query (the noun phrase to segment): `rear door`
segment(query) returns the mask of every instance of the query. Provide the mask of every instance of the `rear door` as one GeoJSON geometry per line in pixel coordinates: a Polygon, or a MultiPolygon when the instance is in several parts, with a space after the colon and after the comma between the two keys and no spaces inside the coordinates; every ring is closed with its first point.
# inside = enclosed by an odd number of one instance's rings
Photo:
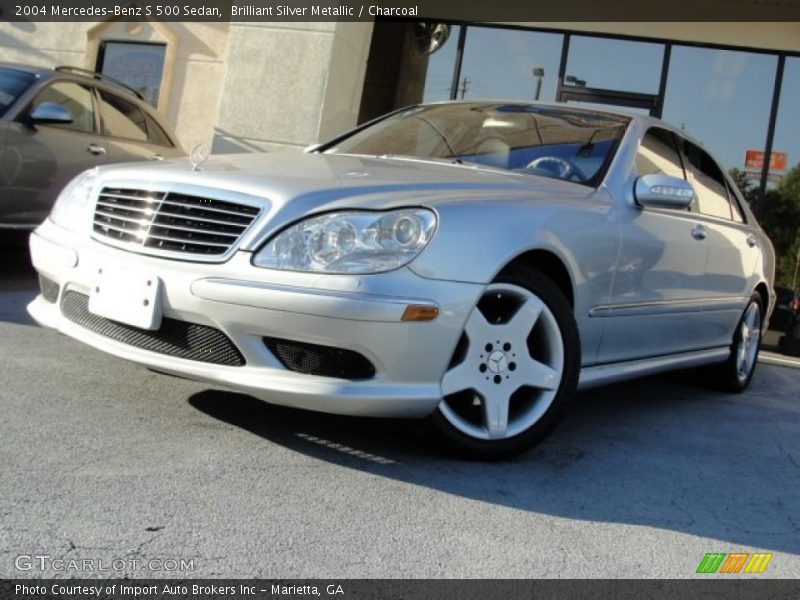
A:
{"type": "Polygon", "coordinates": [[[14,226],[33,226],[44,220],[61,189],[79,172],[106,162],[105,148],[97,130],[96,112],[92,93],[89,87],[77,82],[61,80],[47,85],[34,98],[30,106],[20,118],[8,125],[6,145],[2,158],[3,189],[0,195],[2,222],[14,226]],[[67,109],[72,116],[72,122],[67,124],[29,124],[26,120],[27,114],[42,102],[56,103],[67,109]]]}
{"type": "Polygon", "coordinates": [[[708,302],[704,305],[706,322],[716,326],[715,330],[708,331],[707,345],[712,346],[731,344],[734,329],[755,286],[753,275],[760,255],[756,237],[752,235],[747,225],[736,194],[719,166],[707,152],[688,140],[682,140],[686,167],[691,182],[697,194],[696,210],[698,221],[705,229],[708,254],[705,269],[705,284],[704,295],[708,302]]]}

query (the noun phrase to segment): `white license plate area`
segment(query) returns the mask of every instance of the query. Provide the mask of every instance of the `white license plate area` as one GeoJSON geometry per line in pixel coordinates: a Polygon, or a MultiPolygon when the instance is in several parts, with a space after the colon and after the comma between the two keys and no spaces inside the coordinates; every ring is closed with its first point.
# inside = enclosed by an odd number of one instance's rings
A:
{"type": "Polygon", "coordinates": [[[161,326],[162,310],[160,299],[160,281],[155,275],[118,265],[102,265],[93,269],[94,275],[89,297],[89,311],[93,314],[143,329],[156,330],[161,326]]]}

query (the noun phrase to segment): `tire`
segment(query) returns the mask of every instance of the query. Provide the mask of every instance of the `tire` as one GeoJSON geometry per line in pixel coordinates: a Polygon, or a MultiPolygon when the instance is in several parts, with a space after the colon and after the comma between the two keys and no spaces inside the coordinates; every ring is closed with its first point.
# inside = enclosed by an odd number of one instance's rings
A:
{"type": "Polygon", "coordinates": [[[731,353],[728,359],[710,371],[710,383],[715,388],[734,393],[739,393],[745,390],[752,379],[758,359],[764,311],[762,300],[758,293],[753,293],[736,327],[731,346],[731,353]]]}
{"type": "Polygon", "coordinates": [[[522,265],[507,267],[486,290],[467,318],[464,332],[442,380],[443,399],[438,408],[422,424],[435,439],[460,456],[482,460],[500,459],[524,452],[545,438],[555,427],[567,402],[574,394],[579,376],[580,350],[579,334],[571,306],[556,285],[538,270],[522,265]]]}

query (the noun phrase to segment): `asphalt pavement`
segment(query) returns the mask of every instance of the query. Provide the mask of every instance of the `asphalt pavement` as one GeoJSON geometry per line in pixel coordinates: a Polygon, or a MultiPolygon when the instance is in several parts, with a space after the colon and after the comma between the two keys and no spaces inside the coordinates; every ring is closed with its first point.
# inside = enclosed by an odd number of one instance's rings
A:
{"type": "Polygon", "coordinates": [[[774,556],[761,577],[800,577],[800,370],[791,364],[760,364],[750,390],[738,396],[706,390],[683,376],[666,376],[622,384],[578,395],[562,425],[543,445],[515,460],[493,464],[466,462],[441,455],[406,421],[338,417],[276,407],[241,394],[162,375],[101,353],[31,322],[24,305],[36,294],[35,278],[23,249],[5,249],[0,272],[0,577],[248,577],[397,578],[692,577],[706,552],[772,552],[774,556]]]}

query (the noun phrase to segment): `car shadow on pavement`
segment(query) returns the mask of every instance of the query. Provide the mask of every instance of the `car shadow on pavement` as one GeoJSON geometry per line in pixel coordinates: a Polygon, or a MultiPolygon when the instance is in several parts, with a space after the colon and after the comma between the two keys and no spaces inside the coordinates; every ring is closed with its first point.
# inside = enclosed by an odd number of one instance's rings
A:
{"type": "Polygon", "coordinates": [[[31,263],[27,244],[28,232],[4,231],[0,236],[0,251],[2,255],[0,262],[0,321],[29,325],[34,323],[26,311],[26,306],[38,294],[38,286],[36,273],[31,263]]]}
{"type": "Polygon", "coordinates": [[[730,542],[733,550],[744,545],[798,554],[800,550],[800,502],[796,481],[800,474],[797,400],[754,381],[749,393],[735,396],[700,389],[675,376],[646,379],[579,394],[561,426],[543,443],[525,455],[504,462],[488,463],[466,461],[448,457],[419,435],[414,421],[344,417],[277,407],[240,393],[208,390],[193,395],[188,403],[207,415],[250,432],[270,442],[325,462],[476,500],[563,518],[647,526],[730,542]],[[762,405],[769,404],[769,419],[762,405]]]}

